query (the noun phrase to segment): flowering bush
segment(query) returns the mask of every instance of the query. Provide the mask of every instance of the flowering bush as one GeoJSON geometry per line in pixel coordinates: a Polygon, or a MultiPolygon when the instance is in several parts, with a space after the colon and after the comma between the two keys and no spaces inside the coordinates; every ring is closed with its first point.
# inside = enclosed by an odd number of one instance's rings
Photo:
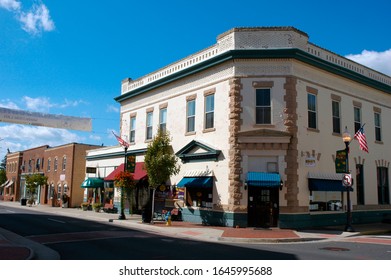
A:
{"type": "Polygon", "coordinates": [[[116,187],[120,187],[131,188],[135,187],[135,182],[132,173],[131,173],[128,171],[123,171],[121,172],[115,176],[114,181],[116,187]]]}

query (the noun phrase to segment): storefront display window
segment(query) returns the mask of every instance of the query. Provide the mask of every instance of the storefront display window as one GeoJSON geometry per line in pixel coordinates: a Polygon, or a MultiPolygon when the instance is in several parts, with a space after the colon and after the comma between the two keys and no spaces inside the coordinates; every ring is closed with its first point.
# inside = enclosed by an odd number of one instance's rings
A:
{"type": "Polygon", "coordinates": [[[341,192],[316,191],[311,191],[309,210],[312,211],[341,211],[343,210],[342,203],[342,199],[343,197],[341,192]]]}
{"type": "Polygon", "coordinates": [[[212,208],[213,196],[212,192],[212,188],[194,187],[189,187],[191,188],[186,188],[186,205],[188,206],[199,207],[208,208],[212,208]]]}

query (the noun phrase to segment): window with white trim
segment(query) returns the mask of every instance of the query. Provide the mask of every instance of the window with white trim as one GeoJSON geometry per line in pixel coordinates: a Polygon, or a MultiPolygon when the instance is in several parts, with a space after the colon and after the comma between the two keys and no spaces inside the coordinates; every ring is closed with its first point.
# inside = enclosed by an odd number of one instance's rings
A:
{"type": "Polygon", "coordinates": [[[195,130],[195,109],[196,105],[195,100],[188,100],[187,103],[187,113],[186,128],[186,132],[194,132],[195,130]]]}
{"type": "Polygon", "coordinates": [[[205,129],[209,129],[214,127],[214,94],[210,94],[210,95],[205,96],[205,129]]]}
{"type": "Polygon", "coordinates": [[[308,93],[307,95],[307,99],[308,117],[308,128],[317,129],[317,102],[316,97],[318,97],[314,94],[308,93]]]}
{"type": "Polygon", "coordinates": [[[256,89],[256,124],[271,124],[271,92],[270,88],[259,88],[261,89],[256,89]]]}
{"type": "Polygon", "coordinates": [[[167,108],[161,108],[159,114],[159,129],[162,130],[160,131],[164,133],[166,132],[167,116],[167,108]]]}
{"type": "Polygon", "coordinates": [[[136,125],[136,116],[132,116],[130,119],[130,143],[135,143],[135,139],[136,125]]]}
{"type": "Polygon", "coordinates": [[[149,112],[147,113],[146,126],[146,140],[151,140],[153,137],[153,112],[149,112]]]}

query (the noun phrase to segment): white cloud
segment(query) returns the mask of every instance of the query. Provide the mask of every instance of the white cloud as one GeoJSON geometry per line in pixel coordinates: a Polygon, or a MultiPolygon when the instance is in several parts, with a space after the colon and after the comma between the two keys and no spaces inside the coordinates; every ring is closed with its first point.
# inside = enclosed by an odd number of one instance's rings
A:
{"type": "Polygon", "coordinates": [[[119,113],[119,107],[112,105],[108,105],[106,108],[106,112],[112,112],[119,113]]]}
{"type": "Polygon", "coordinates": [[[30,11],[26,13],[22,12],[20,15],[19,19],[22,23],[22,29],[31,34],[38,34],[44,31],[50,31],[54,30],[55,26],[53,21],[50,16],[48,8],[43,4],[39,5],[34,5],[30,11]]]}
{"type": "Polygon", "coordinates": [[[26,96],[23,96],[22,101],[25,102],[26,106],[27,109],[32,111],[43,112],[48,112],[51,107],[55,107],[53,106],[55,105],[50,103],[50,99],[47,97],[42,97],[34,98],[26,96]]]}
{"type": "Polygon", "coordinates": [[[19,109],[18,105],[12,101],[8,99],[4,99],[6,100],[0,100],[0,107],[4,108],[13,109],[19,109]]]}
{"type": "Polygon", "coordinates": [[[361,54],[352,54],[346,55],[346,58],[357,62],[371,68],[375,70],[383,73],[387,75],[391,76],[391,49],[381,52],[364,50],[361,54]]]}
{"type": "Polygon", "coordinates": [[[34,4],[28,12],[23,11],[21,2],[16,0],[0,0],[0,7],[12,12],[16,15],[16,17],[22,24],[22,29],[30,34],[35,35],[42,33],[44,31],[51,31],[55,29],[55,24],[50,15],[49,9],[42,3],[38,4],[34,4]]]}
{"type": "Polygon", "coordinates": [[[0,126],[0,134],[2,139],[3,139],[0,143],[0,159],[2,159],[6,153],[8,148],[11,152],[22,151],[31,148],[46,145],[52,146],[52,147],[69,143],[76,142],[83,142],[84,139],[76,134],[65,129],[61,129],[51,128],[12,124],[14,125],[8,125],[0,126]]]}
{"type": "Polygon", "coordinates": [[[13,11],[22,9],[21,8],[21,3],[19,1],[13,0],[0,0],[0,7],[3,8],[4,8],[10,11],[13,10],[13,11]]]}
{"type": "Polygon", "coordinates": [[[66,99],[60,103],[52,103],[49,97],[37,97],[35,98],[27,96],[23,96],[22,98],[22,102],[24,102],[27,109],[31,111],[40,112],[44,112],[48,113],[51,108],[61,108],[76,107],[82,104],[88,104],[88,102],[81,100],[70,100],[66,99]]]}

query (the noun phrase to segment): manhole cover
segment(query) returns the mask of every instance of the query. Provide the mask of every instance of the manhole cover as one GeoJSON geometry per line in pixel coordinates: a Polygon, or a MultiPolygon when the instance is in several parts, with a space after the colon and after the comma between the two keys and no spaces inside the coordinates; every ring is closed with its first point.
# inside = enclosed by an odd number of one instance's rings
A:
{"type": "Polygon", "coordinates": [[[340,247],[325,247],[323,248],[319,248],[322,250],[337,251],[350,251],[349,249],[340,247]]]}

